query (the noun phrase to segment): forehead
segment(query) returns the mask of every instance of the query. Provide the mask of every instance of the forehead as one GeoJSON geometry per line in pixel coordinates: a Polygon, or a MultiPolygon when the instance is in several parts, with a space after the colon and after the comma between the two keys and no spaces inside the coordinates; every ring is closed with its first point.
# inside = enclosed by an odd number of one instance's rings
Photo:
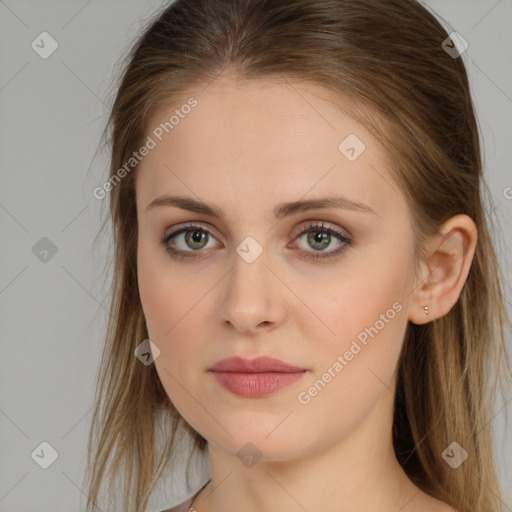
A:
{"type": "Polygon", "coordinates": [[[191,89],[170,107],[159,111],[149,124],[146,136],[154,140],[155,146],[139,165],[137,180],[137,200],[146,204],[155,197],[164,193],[185,194],[221,204],[245,201],[248,207],[269,209],[278,202],[296,200],[303,197],[340,193],[371,205],[377,211],[397,204],[397,187],[392,186],[388,170],[389,164],[385,149],[367,129],[335,106],[333,94],[319,85],[281,81],[257,81],[243,82],[225,78],[191,89]],[[191,97],[197,102],[193,108],[183,108],[191,97]],[[387,195],[395,196],[388,206],[387,195]],[[174,114],[173,124],[168,122],[174,114]],[[161,133],[161,141],[155,134],[161,133]]]}

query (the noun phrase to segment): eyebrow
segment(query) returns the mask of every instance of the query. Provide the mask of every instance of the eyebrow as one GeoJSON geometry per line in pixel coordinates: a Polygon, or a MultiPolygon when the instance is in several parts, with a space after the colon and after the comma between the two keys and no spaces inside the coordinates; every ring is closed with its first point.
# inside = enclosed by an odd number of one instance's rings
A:
{"type": "MultiPolygon", "coordinates": [[[[289,216],[314,209],[339,208],[378,215],[370,206],[343,196],[331,196],[318,198],[281,203],[276,206],[273,212],[276,219],[280,219],[289,216]]],[[[221,220],[225,220],[222,210],[219,206],[207,203],[190,198],[181,196],[172,196],[166,195],[155,198],[146,208],[146,211],[163,206],[172,206],[197,213],[207,215],[221,220]]]]}

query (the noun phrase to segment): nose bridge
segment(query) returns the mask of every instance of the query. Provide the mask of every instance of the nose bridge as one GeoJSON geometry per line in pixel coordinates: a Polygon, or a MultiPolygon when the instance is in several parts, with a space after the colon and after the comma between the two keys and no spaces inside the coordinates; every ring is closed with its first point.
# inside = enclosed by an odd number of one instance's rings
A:
{"type": "Polygon", "coordinates": [[[224,293],[219,305],[219,314],[222,321],[228,321],[236,328],[243,330],[251,330],[263,322],[275,322],[279,314],[277,296],[280,292],[273,282],[275,278],[267,267],[271,262],[269,250],[263,248],[253,237],[247,237],[236,247],[236,251],[233,255],[233,267],[226,280],[224,293]]]}
{"type": "Polygon", "coordinates": [[[267,266],[269,262],[268,254],[268,250],[264,249],[253,237],[248,237],[236,247],[236,253],[233,257],[233,267],[230,278],[229,289],[230,294],[236,296],[247,304],[259,302],[260,304],[265,298],[265,291],[269,291],[268,275],[269,273],[267,266]]]}

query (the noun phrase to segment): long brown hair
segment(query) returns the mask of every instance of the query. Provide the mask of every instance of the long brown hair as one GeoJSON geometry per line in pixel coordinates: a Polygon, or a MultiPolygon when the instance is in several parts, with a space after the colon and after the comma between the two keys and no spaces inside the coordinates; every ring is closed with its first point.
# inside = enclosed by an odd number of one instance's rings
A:
{"type": "Polygon", "coordinates": [[[343,109],[369,129],[386,146],[393,163],[390,170],[412,213],[417,261],[426,256],[424,240],[437,232],[442,223],[456,214],[468,214],[478,227],[478,242],[472,266],[458,302],[446,315],[423,325],[408,324],[399,364],[392,438],[397,459],[419,488],[463,512],[487,512],[501,510],[500,490],[493,457],[492,418],[495,396],[503,377],[510,378],[510,366],[505,347],[505,332],[510,326],[501,285],[503,281],[493,243],[496,235],[492,217],[492,201],[483,177],[478,129],[463,58],[447,54],[441,43],[449,36],[435,16],[415,0],[176,0],[153,18],[128,54],[107,125],[111,155],[109,195],[114,247],[112,291],[109,323],[99,375],[89,439],[87,510],[92,510],[100,495],[101,485],[109,475],[109,497],[114,493],[114,481],[121,480],[125,509],[143,512],[158,481],[173,464],[177,444],[184,432],[192,439],[191,454],[204,452],[207,441],[185,422],[166,395],[153,365],[145,366],[134,355],[134,350],[148,336],[137,286],[137,221],[135,195],[136,165],[120,175],[119,171],[142,144],[153,114],[166,105],[178,104],[192,85],[209,83],[226,70],[241,80],[280,78],[323,85],[344,98],[343,109]],[[442,452],[455,440],[468,452],[468,459],[455,470],[442,459],[442,452]]]}

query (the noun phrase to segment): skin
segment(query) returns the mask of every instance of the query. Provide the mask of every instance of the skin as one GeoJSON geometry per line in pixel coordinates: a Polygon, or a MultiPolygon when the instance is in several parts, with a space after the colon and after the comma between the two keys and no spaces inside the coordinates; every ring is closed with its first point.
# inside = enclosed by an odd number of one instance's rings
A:
{"type": "MultiPolygon", "coordinates": [[[[362,125],[332,107],[328,90],[313,84],[267,81],[239,83],[234,76],[225,74],[207,87],[191,88],[184,97],[194,96],[199,103],[141,162],[135,185],[139,235],[137,256],[140,296],[151,340],[161,351],[154,363],[167,394],[184,419],[207,440],[212,481],[194,501],[193,507],[200,512],[241,510],[295,512],[302,510],[368,512],[454,511],[417,488],[407,477],[394,456],[391,434],[397,364],[408,321],[420,324],[445,315],[457,301],[469,271],[477,240],[476,225],[464,214],[449,219],[431,242],[431,259],[421,265],[420,275],[414,275],[411,216],[405,201],[391,181],[385,149],[362,125]],[[249,358],[267,354],[308,370],[301,381],[263,398],[240,398],[220,386],[208,369],[217,361],[233,354],[249,358]],[[379,331],[308,404],[299,403],[298,394],[309,389],[350,346],[359,333],[372,326],[397,302],[402,308],[379,331]],[[278,203],[338,194],[368,204],[376,214],[334,208],[309,210],[277,221],[271,212],[278,203]],[[302,232],[318,220],[352,240],[341,254],[330,259],[307,261],[299,255],[318,254],[317,246],[302,232]],[[160,239],[192,220],[208,233],[209,241],[190,247],[183,233],[172,240],[175,248],[203,255],[195,260],[172,259],[160,239]],[[225,220],[167,205],[145,210],[154,198],[167,194],[184,196],[218,205],[224,212],[225,220]],[[337,147],[350,134],[355,134],[367,147],[355,161],[349,161],[337,147]],[[262,255],[249,264],[235,250],[248,235],[261,245],[262,255]],[[250,441],[262,455],[252,468],[242,463],[236,453],[250,441]]],[[[153,117],[151,128],[168,119],[177,104],[153,117]]],[[[333,236],[323,253],[332,252],[344,244],[333,236]]]]}

